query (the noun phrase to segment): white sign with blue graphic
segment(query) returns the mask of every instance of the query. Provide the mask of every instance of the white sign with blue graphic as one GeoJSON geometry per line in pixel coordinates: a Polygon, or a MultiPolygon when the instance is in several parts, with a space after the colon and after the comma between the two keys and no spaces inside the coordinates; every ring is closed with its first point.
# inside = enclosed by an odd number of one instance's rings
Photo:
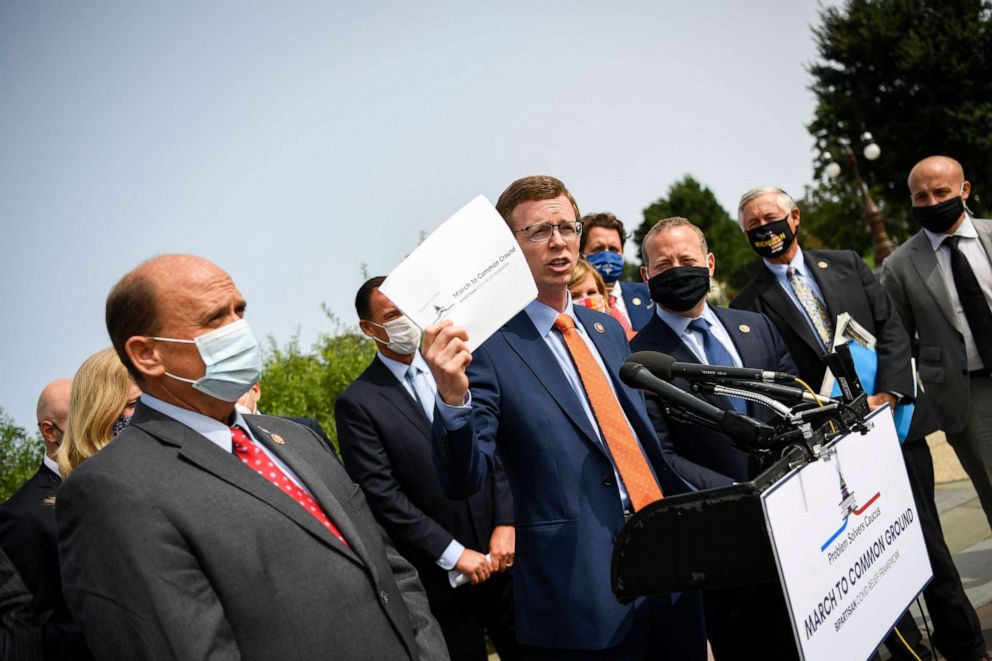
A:
{"type": "Polygon", "coordinates": [[[763,506],[799,649],[804,660],[867,659],[929,581],[932,575],[916,510],[891,413],[883,408],[869,417],[870,431],[866,434],[851,433],[825,447],[821,459],[796,470],[762,495],[763,506]]]}

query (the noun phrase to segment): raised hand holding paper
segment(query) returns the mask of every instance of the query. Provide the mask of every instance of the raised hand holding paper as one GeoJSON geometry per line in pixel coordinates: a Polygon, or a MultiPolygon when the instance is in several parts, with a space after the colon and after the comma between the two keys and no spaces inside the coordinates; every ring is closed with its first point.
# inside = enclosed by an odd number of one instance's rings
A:
{"type": "Polygon", "coordinates": [[[512,232],[491,203],[480,194],[441,225],[411,254],[391,272],[379,290],[422,329],[447,318],[467,330],[470,350],[474,350],[500,327],[536,298],[537,290],[530,269],[512,232]]]}

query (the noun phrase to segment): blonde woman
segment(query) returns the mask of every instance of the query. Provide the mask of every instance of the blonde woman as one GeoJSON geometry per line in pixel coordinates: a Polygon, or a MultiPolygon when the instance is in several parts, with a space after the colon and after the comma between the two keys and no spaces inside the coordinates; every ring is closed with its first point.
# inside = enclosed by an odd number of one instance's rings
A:
{"type": "Polygon", "coordinates": [[[580,257],[574,267],[569,285],[569,289],[574,304],[583,306],[612,315],[621,324],[629,340],[636,334],[631,328],[630,324],[621,312],[616,308],[614,296],[608,294],[606,285],[600,274],[593,265],[585,259],[580,257]]]}
{"type": "Polygon", "coordinates": [[[63,481],[84,461],[100,450],[128,425],[141,392],[112,348],[106,348],[92,355],[81,365],[73,380],[70,398],[69,415],[63,441],[58,451],[57,458],[63,481]]]}

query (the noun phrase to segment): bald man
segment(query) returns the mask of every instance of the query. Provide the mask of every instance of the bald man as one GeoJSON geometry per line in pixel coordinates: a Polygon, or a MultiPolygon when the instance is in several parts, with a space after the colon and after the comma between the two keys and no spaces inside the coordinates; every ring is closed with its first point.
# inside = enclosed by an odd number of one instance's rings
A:
{"type": "Polygon", "coordinates": [[[911,336],[919,335],[913,346],[920,375],[927,392],[938,404],[941,425],[975,487],[988,520],[992,527],[992,356],[992,220],[975,218],[965,206],[972,190],[960,163],[947,156],[931,156],[914,165],[908,178],[913,217],[922,228],[883,263],[882,280],[911,336]]]}
{"type": "Polygon", "coordinates": [[[56,454],[64,433],[68,416],[72,379],[57,379],[44,388],[37,403],[37,423],[46,447],[43,462],[39,469],[0,509],[0,548],[7,555],[31,594],[31,620],[43,633],[45,658],[90,659],[80,627],[74,621],[64,601],[59,566],[54,507],[49,503],[61,483],[56,454]]]}
{"type": "Polygon", "coordinates": [[[128,274],[111,291],[106,304],[106,324],[115,349],[143,392],[129,427],[115,441],[75,470],[59,491],[56,509],[66,599],[81,621],[95,656],[101,659],[279,659],[283,661],[318,659],[447,659],[444,642],[413,567],[400,556],[377,527],[362,493],[313,431],[282,418],[238,413],[234,403],[257,382],[261,370],[260,347],[243,317],[247,305],[229,275],[209,261],[187,255],[167,255],[147,261],[128,274]]]}

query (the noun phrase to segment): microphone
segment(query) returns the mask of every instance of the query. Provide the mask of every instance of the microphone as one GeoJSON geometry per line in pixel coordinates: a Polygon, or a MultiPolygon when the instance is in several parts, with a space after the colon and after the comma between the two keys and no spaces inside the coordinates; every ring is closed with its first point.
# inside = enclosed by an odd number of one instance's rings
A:
{"type": "Polygon", "coordinates": [[[641,351],[630,355],[627,360],[644,366],[654,375],[666,381],[679,377],[689,380],[736,380],[773,383],[778,382],[795,383],[794,377],[788,374],[758,369],[676,362],[672,356],[659,352],[641,351]]]}
{"type": "MultiPolygon", "coordinates": [[[[781,401],[796,404],[803,402],[811,403],[819,405],[815,396],[804,389],[764,382],[729,379],[723,383],[728,387],[744,389],[764,394],[781,401]]],[[[698,389],[703,392],[712,392],[713,385],[704,383],[692,383],[693,393],[698,389]]]]}
{"type": "MultiPolygon", "coordinates": [[[[726,411],[703,401],[654,375],[643,365],[629,359],[621,367],[619,374],[621,380],[628,386],[652,392],[677,412],[688,413],[688,417],[699,423],[722,432],[747,448],[758,449],[766,447],[774,432],[773,428],[749,417],[733,411],[726,411]]],[[[631,358],[640,355],[635,353],[631,358]]]]}

